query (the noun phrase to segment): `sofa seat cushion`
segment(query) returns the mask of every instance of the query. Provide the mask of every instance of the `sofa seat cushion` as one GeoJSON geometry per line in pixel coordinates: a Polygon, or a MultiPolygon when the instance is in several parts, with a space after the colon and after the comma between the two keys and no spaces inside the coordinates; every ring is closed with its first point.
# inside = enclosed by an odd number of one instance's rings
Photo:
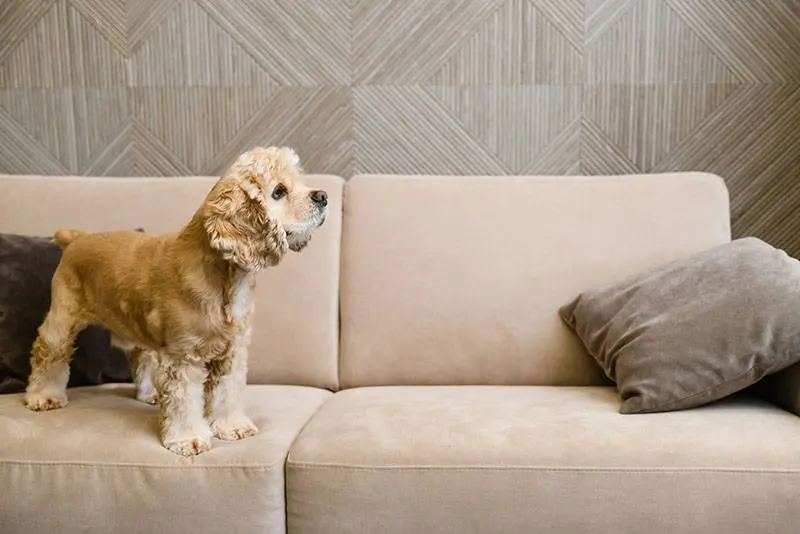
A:
{"type": "Polygon", "coordinates": [[[287,462],[288,531],[300,534],[438,532],[530,532],[534,525],[536,532],[701,532],[707,533],[800,532],[800,417],[744,393],[694,410],[633,416],[619,414],[617,392],[611,387],[426,387],[361,388],[336,393],[307,424],[293,446],[287,462]]]}
{"type": "Polygon", "coordinates": [[[64,409],[36,414],[24,408],[21,394],[0,397],[0,519],[3,534],[38,532],[78,533],[135,532],[249,533],[285,532],[284,466],[288,449],[304,424],[331,394],[321,389],[286,386],[248,386],[247,409],[261,433],[238,443],[214,440],[211,450],[193,458],[180,457],[164,449],[159,442],[157,409],[134,399],[134,388],[126,384],[69,389],[69,405],[64,409]]]}

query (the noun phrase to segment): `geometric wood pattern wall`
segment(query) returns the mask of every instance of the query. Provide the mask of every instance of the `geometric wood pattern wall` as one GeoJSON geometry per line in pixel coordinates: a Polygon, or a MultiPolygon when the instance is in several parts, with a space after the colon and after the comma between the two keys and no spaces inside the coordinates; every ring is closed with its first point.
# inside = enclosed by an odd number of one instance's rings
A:
{"type": "Polygon", "coordinates": [[[759,236],[800,256],[800,0],[119,0],[0,0],[0,172],[113,176],[216,174],[239,152],[254,144],[287,143],[298,148],[307,171],[350,175],[361,172],[464,174],[587,174],[704,169],[724,176],[731,191],[734,234],[759,236]]]}

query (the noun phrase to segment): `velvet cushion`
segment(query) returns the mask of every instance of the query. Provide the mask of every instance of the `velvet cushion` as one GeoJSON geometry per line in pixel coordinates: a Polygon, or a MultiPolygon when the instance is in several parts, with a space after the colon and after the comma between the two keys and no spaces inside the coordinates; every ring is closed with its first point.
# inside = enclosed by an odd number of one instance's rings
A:
{"type": "MultiPolygon", "coordinates": [[[[16,393],[24,391],[30,369],[30,351],[37,334],[37,329],[44,320],[50,304],[51,280],[61,256],[61,247],[50,238],[0,233],[0,393],[16,393]]],[[[81,332],[76,339],[76,350],[70,365],[69,387],[100,384],[110,382],[127,382],[131,380],[129,365],[125,353],[110,346],[110,335],[107,330],[96,326],[90,326],[81,332]]]]}
{"type": "Polygon", "coordinates": [[[589,352],[616,384],[622,400],[621,413],[662,412],[696,407],[719,399],[752,385],[764,377],[800,361],[800,262],[757,238],[743,238],[635,275],[608,287],[586,291],[560,309],[561,318],[574,330],[589,352]]]}

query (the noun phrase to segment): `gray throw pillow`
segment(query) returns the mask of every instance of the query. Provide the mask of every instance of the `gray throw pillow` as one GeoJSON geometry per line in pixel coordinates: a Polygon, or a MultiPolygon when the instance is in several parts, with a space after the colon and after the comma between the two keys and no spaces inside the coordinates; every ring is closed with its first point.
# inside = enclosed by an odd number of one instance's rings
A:
{"type": "MultiPolygon", "coordinates": [[[[60,260],[62,251],[59,245],[49,238],[0,233],[0,394],[24,392],[30,370],[30,352],[39,327],[49,308],[52,276],[60,260]]],[[[90,326],[81,332],[76,339],[76,349],[70,365],[69,387],[100,384],[110,382],[129,382],[131,378],[129,364],[124,353],[111,347],[109,331],[96,326],[90,326]]]]}
{"type": "Polygon", "coordinates": [[[762,378],[800,361],[800,262],[757,238],[742,238],[690,257],[630,277],[612,286],[584,292],[559,310],[560,316],[576,333],[588,351],[616,384],[622,400],[620,412],[628,414],[671,411],[695,407],[714,401],[751,386],[762,378]]]}

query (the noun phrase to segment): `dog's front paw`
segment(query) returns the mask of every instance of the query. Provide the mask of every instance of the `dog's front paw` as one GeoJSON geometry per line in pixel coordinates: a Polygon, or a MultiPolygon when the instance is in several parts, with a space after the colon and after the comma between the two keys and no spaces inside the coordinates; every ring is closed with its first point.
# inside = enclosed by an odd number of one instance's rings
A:
{"type": "Polygon", "coordinates": [[[24,403],[27,408],[33,411],[47,411],[62,408],[67,405],[67,398],[65,394],[59,394],[44,392],[37,392],[35,393],[25,393],[24,398],[24,403]]]}
{"type": "Polygon", "coordinates": [[[212,423],[211,428],[214,436],[220,440],[231,441],[239,440],[254,436],[258,433],[258,429],[251,419],[243,414],[241,414],[218,419],[212,423]]]}
{"type": "Polygon", "coordinates": [[[210,440],[205,439],[198,437],[193,437],[191,438],[164,440],[163,444],[165,448],[176,454],[187,457],[197,455],[211,449],[211,444],[210,440]]]}
{"type": "Polygon", "coordinates": [[[212,435],[210,430],[203,420],[203,424],[189,425],[179,427],[171,426],[167,426],[162,434],[162,442],[163,446],[172,452],[184,456],[193,456],[207,451],[211,449],[211,441],[212,435]]]}
{"type": "Polygon", "coordinates": [[[137,400],[144,403],[151,405],[157,405],[157,397],[154,395],[137,395],[137,400]]]}
{"type": "Polygon", "coordinates": [[[157,405],[157,398],[156,393],[154,389],[146,390],[148,389],[137,389],[136,395],[136,399],[144,403],[152,405],[157,405]]]}

